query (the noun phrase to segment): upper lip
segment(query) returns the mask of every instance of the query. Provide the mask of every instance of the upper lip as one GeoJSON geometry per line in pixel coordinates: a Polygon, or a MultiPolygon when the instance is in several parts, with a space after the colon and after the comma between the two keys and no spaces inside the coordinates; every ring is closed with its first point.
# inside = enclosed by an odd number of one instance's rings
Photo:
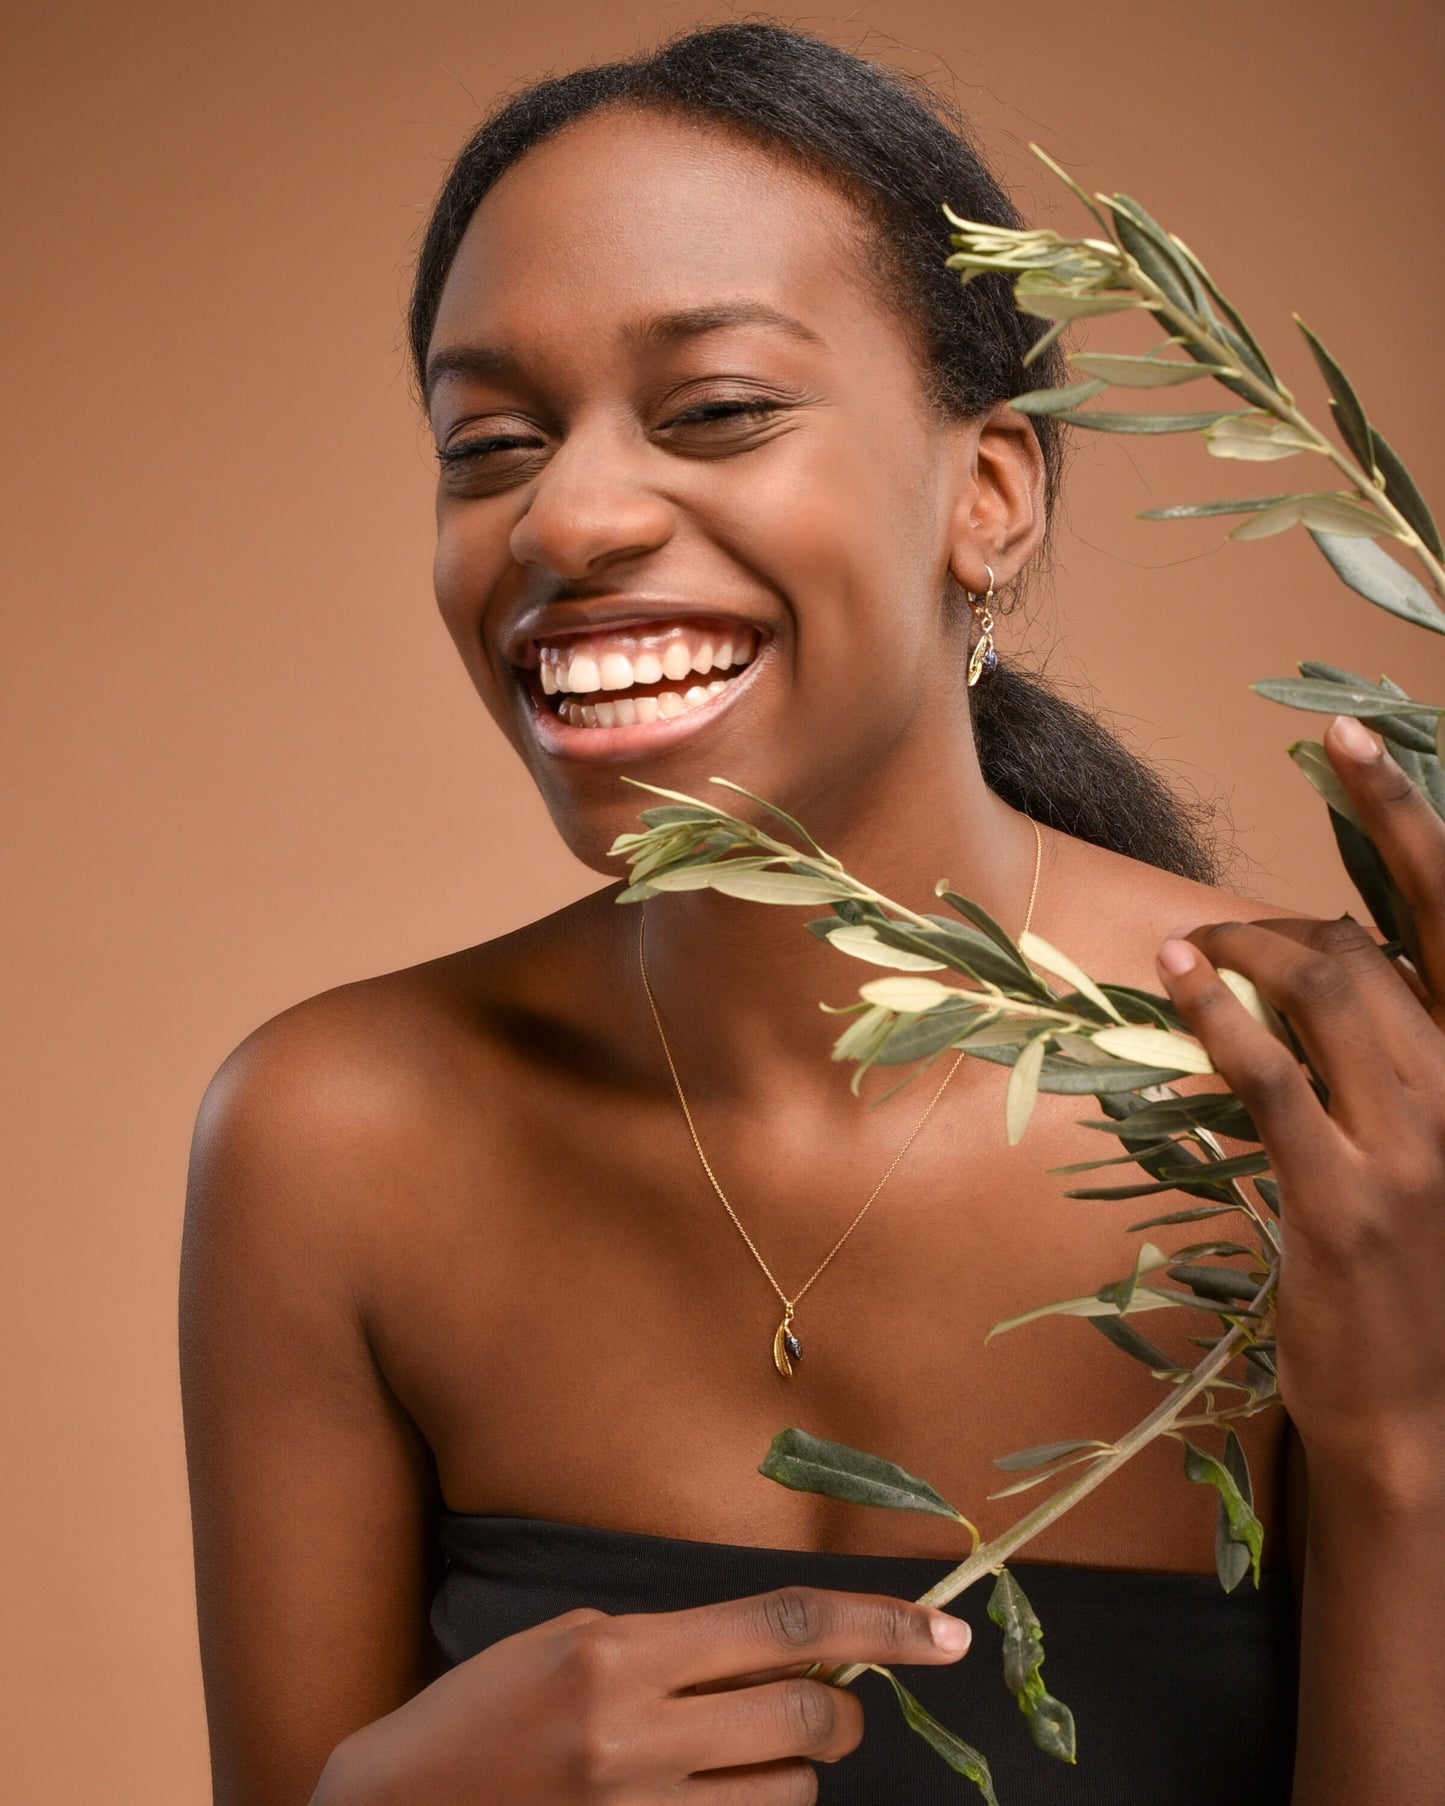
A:
{"type": "Polygon", "coordinates": [[[539,645],[593,632],[650,626],[662,622],[700,620],[737,620],[765,637],[770,629],[755,613],[711,602],[705,604],[674,599],[628,595],[591,599],[554,600],[523,609],[504,635],[504,655],[515,668],[536,669],[539,645]]]}

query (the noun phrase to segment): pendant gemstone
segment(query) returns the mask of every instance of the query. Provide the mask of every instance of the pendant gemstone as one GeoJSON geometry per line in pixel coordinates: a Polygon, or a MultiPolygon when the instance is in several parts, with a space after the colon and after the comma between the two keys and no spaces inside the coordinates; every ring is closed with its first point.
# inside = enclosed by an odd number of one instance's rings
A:
{"type": "Polygon", "coordinates": [[[794,1361],[798,1361],[802,1359],[803,1352],[800,1340],[793,1333],[787,1333],[784,1338],[784,1347],[789,1357],[794,1361]]]}

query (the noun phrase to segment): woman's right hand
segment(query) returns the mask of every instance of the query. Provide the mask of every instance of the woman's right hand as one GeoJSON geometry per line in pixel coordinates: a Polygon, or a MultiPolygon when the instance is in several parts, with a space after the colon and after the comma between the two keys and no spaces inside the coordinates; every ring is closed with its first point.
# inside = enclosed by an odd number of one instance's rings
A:
{"type": "Polygon", "coordinates": [[[328,1764],[311,1806],[650,1806],[696,1800],[699,1806],[805,1806],[816,1798],[815,1761],[835,1761],[855,1748],[863,1734],[862,1708],[853,1693],[803,1676],[813,1663],[941,1664],[956,1660],[968,1646],[970,1632],[963,1620],[903,1600],[797,1587],[715,1605],[664,1613],[613,1616],[579,1609],[501,1641],[443,1675],[400,1708],[344,1741],[328,1764]]]}

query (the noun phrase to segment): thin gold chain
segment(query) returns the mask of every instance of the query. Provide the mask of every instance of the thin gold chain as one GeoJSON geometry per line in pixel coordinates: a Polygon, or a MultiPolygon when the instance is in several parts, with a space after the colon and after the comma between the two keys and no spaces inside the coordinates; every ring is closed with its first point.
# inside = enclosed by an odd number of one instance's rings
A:
{"type": "MultiPolygon", "coordinates": [[[[703,1150],[662,1022],[661,1016],[648,978],[645,957],[645,916],[643,907],[639,908],[639,960],[642,982],[684,1118],[701,1166],[732,1222],[790,1318],[803,1297],[830,1264],[881,1193],[936,1107],[966,1054],[965,1048],[959,1051],[913,1129],[870,1194],[819,1265],[791,1298],[786,1294],[727,1197],[703,1150]]],[[[1036,843],[1032,880],[1022,933],[1028,932],[1032,922],[1040,878],[1042,859],[1042,838],[1038,823],[1032,820],[1036,843]]]]}

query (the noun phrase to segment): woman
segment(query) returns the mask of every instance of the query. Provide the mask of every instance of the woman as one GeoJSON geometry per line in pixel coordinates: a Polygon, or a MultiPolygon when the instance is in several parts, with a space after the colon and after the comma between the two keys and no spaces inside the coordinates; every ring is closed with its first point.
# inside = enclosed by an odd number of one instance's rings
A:
{"type": "MultiPolygon", "coordinates": [[[[907,1604],[960,1553],[943,1520],[848,1509],[762,1480],[756,1462],[785,1423],[891,1456],[996,1529],[994,1454],[1136,1419],[1157,1396],[1150,1377],[1055,1322],[982,1346],[990,1323],[1117,1271],[1131,1209],[1069,1203],[1045,1169],[1098,1151],[1069,1099],[1046,1099],[1022,1149],[1002,1142],[1001,1072],[965,1061],[924,1122],[915,1089],[861,1110],[825,1056],[849,979],[792,915],[692,892],[645,905],[646,946],[612,886],[503,940],[313,999],[258,1030],[217,1075],[198,1126],[185,1257],[183,1349],[203,1646],[218,1800],[232,1804],[928,1801],[969,1791],[900,1725],[884,1694],[803,1678],[811,1661],[901,1663],[941,1718],[987,1750],[1003,1801],[1285,1799],[1295,1693],[1280,1421],[1256,1419],[1247,1438],[1273,1563],[1261,1590],[1224,1597],[1212,1575],[1212,1504],[1158,1444],[1031,1547],[1023,1573],[1050,1635],[1049,1680],[1082,1727],[1077,1774],[1032,1751],[988,1645],[959,1665],[966,1624],[907,1604]],[[770,1359],[781,1296],[797,1304],[792,1382],[770,1359]]],[[[684,37],[654,58],[550,81],[512,101],[461,154],[427,233],[413,305],[413,343],[439,456],[437,599],[465,665],[578,856],[615,880],[608,848],[639,806],[621,773],[694,794],[720,772],[799,815],[824,845],[892,897],[923,902],[938,876],[1116,980],[1163,984],[1260,1123],[1290,1214],[1279,1336],[1300,1643],[1297,1805],[1426,1801],[1445,1752],[1426,1703],[1442,1678],[1445,1367],[1437,1311],[1445,1256],[1444,830],[1357,723],[1331,729],[1330,758],[1418,914],[1427,951],[1418,997],[1352,925],[1291,922],[1217,891],[1178,805],[1090,721],[1003,665],[967,686],[976,600],[1018,586],[1043,544],[1059,456],[1048,427],[1011,412],[1032,330],[989,280],[961,291],[943,271],[938,206],[1008,222],[1011,209],[958,132],[896,79],[812,39],[758,24],[684,37]],[[1290,1060],[1221,987],[1216,962],[1246,973],[1292,1017],[1330,1083],[1328,1115],[1290,1060]]]]}

